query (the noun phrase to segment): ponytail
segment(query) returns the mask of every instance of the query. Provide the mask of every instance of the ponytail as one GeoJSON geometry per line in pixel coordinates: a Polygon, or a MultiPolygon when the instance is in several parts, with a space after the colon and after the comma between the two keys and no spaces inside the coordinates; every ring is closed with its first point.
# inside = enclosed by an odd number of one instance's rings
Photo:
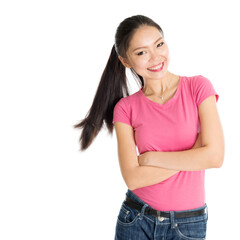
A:
{"type": "Polygon", "coordinates": [[[112,124],[113,116],[113,111],[116,104],[122,97],[129,96],[129,91],[127,85],[127,80],[125,70],[125,68],[118,58],[118,55],[115,49],[115,45],[113,45],[109,59],[101,77],[100,82],[95,95],[92,105],[85,118],[81,120],[78,124],[74,125],[74,128],[82,128],[82,132],[79,140],[80,144],[81,151],[86,150],[90,146],[94,139],[98,134],[102,127],[104,120],[110,134],[114,133],[113,132],[113,122],[112,124]]]}
{"type": "MultiPolygon", "coordinates": [[[[129,91],[127,85],[127,80],[125,70],[125,68],[117,56],[126,57],[126,53],[128,49],[130,41],[135,32],[139,27],[144,26],[152,26],[156,28],[161,32],[162,36],[164,36],[161,27],[151,19],[145,16],[141,15],[136,15],[126,19],[120,23],[117,29],[115,36],[115,43],[112,48],[111,53],[106,66],[103,73],[98,87],[91,107],[87,114],[85,118],[81,120],[79,124],[74,125],[74,128],[81,128],[83,129],[79,140],[81,149],[79,150],[86,150],[90,146],[94,139],[98,134],[101,129],[104,121],[110,134],[114,133],[113,132],[113,126],[112,122],[113,118],[113,111],[116,104],[119,100],[123,97],[129,96],[129,91]]],[[[144,86],[144,80],[142,76],[135,72],[133,68],[130,68],[133,76],[141,86],[144,86]]]]}

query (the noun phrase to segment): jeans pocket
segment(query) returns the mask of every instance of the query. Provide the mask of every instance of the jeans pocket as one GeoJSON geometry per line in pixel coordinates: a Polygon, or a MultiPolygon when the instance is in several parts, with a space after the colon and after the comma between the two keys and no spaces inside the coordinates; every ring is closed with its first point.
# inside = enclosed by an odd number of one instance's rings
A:
{"type": "Polygon", "coordinates": [[[176,229],[178,235],[181,239],[192,240],[204,240],[206,237],[207,223],[207,219],[195,222],[181,223],[179,223],[177,224],[175,229],[176,229]]]}
{"type": "Polygon", "coordinates": [[[138,211],[127,206],[123,203],[120,209],[118,216],[118,220],[117,220],[120,225],[128,226],[132,226],[139,218],[140,217],[140,213],[138,211]]]}

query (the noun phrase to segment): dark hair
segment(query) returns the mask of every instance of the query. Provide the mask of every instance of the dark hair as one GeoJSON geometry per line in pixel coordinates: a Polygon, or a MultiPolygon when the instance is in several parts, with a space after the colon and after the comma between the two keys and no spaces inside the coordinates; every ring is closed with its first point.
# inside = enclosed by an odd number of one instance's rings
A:
{"type": "MultiPolygon", "coordinates": [[[[126,53],[128,49],[130,41],[137,29],[144,25],[156,27],[161,33],[164,38],[163,32],[160,26],[151,19],[142,15],[138,15],[127,18],[121,22],[117,29],[115,36],[115,43],[112,48],[111,53],[106,66],[104,70],[98,87],[91,107],[88,112],[85,118],[75,125],[74,124],[74,128],[83,128],[79,141],[80,145],[82,151],[87,149],[91,144],[101,129],[104,121],[110,134],[114,133],[113,132],[113,111],[116,104],[120,99],[124,97],[129,96],[129,90],[127,86],[127,80],[125,70],[125,68],[117,56],[126,57],[126,53]]],[[[142,86],[144,86],[144,82],[142,76],[139,75],[131,68],[133,75],[142,86]]]]}

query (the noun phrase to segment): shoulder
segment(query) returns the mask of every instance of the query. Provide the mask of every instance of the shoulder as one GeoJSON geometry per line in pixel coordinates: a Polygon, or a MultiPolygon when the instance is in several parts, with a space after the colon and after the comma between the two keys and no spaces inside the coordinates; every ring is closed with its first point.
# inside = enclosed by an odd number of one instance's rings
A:
{"type": "Polygon", "coordinates": [[[197,94],[198,92],[199,91],[205,88],[209,88],[207,89],[213,88],[212,82],[206,77],[202,75],[195,75],[193,76],[184,76],[183,79],[184,84],[189,86],[190,87],[193,94],[197,94]]]}
{"type": "Polygon", "coordinates": [[[194,85],[200,84],[204,82],[209,81],[209,79],[202,75],[194,75],[192,76],[182,76],[182,78],[184,82],[189,84],[194,85]]]}
{"type": "Polygon", "coordinates": [[[134,110],[136,111],[136,108],[138,108],[139,98],[139,91],[136,92],[128,96],[124,97],[121,98],[115,105],[114,109],[114,113],[117,112],[121,111],[127,113],[125,114],[131,115],[134,110]]]}
{"type": "Polygon", "coordinates": [[[184,85],[186,91],[190,91],[193,98],[197,105],[198,107],[202,101],[208,97],[212,95],[216,95],[216,100],[218,100],[219,96],[216,92],[212,83],[208,78],[202,75],[196,75],[192,76],[184,76],[182,77],[184,85]]]}
{"type": "Polygon", "coordinates": [[[130,125],[131,125],[131,120],[132,118],[133,108],[135,111],[136,107],[135,107],[138,101],[138,92],[137,92],[133,94],[122,98],[118,101],[114,107],[113,112],[113,122],[118,121],[116,120],[121,121],[127,123],[130,125]]]}
{"type": "Polygon", "coordinates": [[[192,79],[193,84],[197,85],[201,85],[210,83],[210,80],[206,77],[202,75],[195,75],[197,76],[193,76],[192,79]]]}
{"type": "Polygon", "coordinates": [[[124,107],[129,108],[130,108],[134,105],[135,105],[136,102],[138,102],[139,96],[139,92],[140,90],[128,96],[122,98],[118,101],[116,105],[126,106],[124,107]]]}
{"type": "Polygon", "coordinates": [[[213,85],[211,81],[206,77],[201,75],[198,75],[191,77],[191,84],[195,91],[196,94],[197,92],[205,89],[206,90],[213,90],[213,85]]]}
{"type": "Polygon", "coordinates": [[[130,103],[136,101],[138,99],[140,90],[138,90],[138,91],[130,95],[123,98],[124,100],[125,101],[130,103]]]}
{"type": "Polygon", "coordinates": [[[195,99],[195,101],[196,101],[198,108],[201,103],[201,102],[207,98],[212,95],[215,95],[216,97],[216,101],[218,101],[219,96],[215,90],[215,89],[211,81],[206,77],[201,75],[196,75],[198,76],[194,76],[192,80],[192,87],[195,99]]]}

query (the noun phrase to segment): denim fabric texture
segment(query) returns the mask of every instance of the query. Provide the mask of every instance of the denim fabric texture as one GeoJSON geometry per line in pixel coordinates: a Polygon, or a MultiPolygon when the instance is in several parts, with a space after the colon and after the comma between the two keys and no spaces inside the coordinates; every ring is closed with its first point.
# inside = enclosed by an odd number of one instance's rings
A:
{"type": "Polygon", "coordinates": [[[196,210],[205,209],[205,213],[201,216],[196,217],[178,218],[174,218],[174,211],[170,211],[170,218],[156,217],[151,216],[144,213],[145,208],[150,206],[137,197],[132,191],[128,189],[126,195],[134,201],[140,203],[144,205],[140,211],[136,210],[125,205],[123,200],[118,216],[115,232],[115,240],[201,240],[206,239],[206,235],[208,215],[207,204],[199,208],[188,210],[186,211],[192,211],[196,210]]]}

